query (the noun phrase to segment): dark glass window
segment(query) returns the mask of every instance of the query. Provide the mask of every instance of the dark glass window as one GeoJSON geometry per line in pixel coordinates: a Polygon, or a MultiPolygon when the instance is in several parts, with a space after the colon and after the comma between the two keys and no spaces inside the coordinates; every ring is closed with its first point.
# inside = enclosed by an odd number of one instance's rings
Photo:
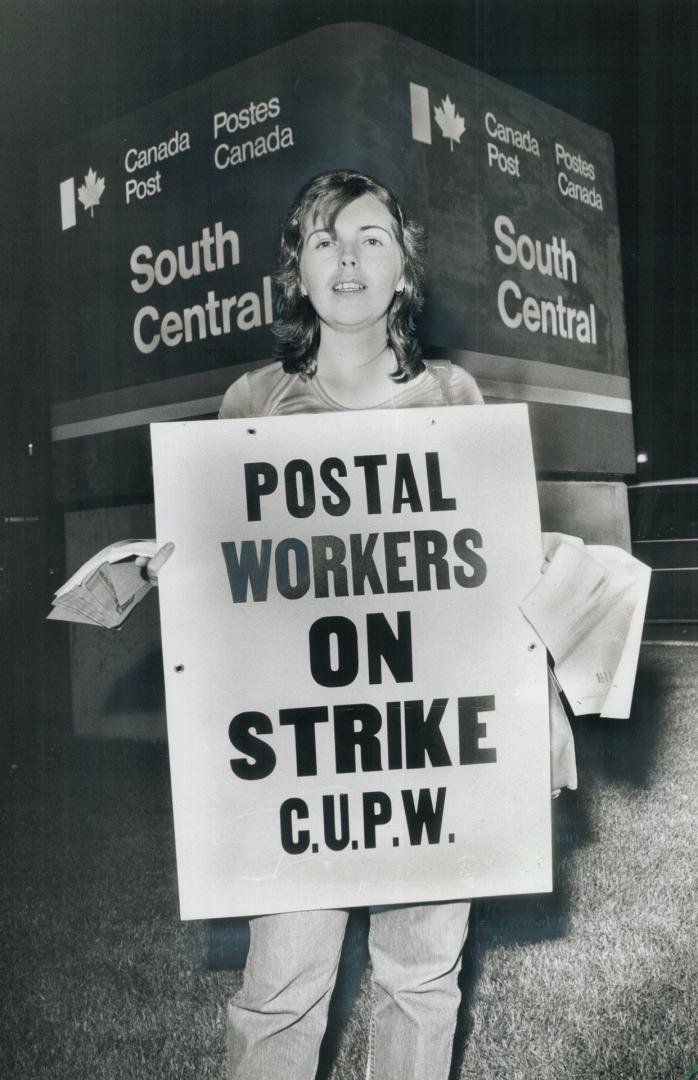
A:
{"type": "Polygon", "coordinates": [[[690,539],[698,539],[698,483],[652,488],[629,490],[631,533],[634,540],[690,539]]]}

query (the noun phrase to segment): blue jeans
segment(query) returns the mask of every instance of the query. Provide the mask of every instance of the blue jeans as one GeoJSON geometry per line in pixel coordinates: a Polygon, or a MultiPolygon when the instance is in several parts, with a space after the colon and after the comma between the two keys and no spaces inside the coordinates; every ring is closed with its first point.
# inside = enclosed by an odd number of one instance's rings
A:
{"type": "MultiPolygon", "coordinates": [[[[345,910],[318,910],[257,917],[251,921],[250,949],[243,985],[228,1007],[228,1060],[230,1080],[311,1080],[315,1076],[320,1045],[325,1029],[329,1002],[334,985],[348,914],[345,910]]],[[[374,998],[367,1077],[373,1080],[448,1080],[453,1038],[460,998],[457,982],[471,905],[465,901],[372,909],[369,938],[374,998]]]]}

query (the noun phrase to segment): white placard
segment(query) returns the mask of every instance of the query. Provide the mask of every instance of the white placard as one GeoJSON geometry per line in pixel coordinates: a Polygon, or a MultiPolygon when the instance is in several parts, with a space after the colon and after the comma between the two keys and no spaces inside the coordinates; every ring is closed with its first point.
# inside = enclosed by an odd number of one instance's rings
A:
{"type": "Polygon", "coordinates": [[[527,412],[522,405],[361,412],[151,425],[158,539],[175,541],[175,552],[160,574],[160,601],[181,915],[186,919],[541,891],[551,889],[549,742],[545,650],[517,607],[538,578],[542,561],[539,518],[527,412]]]}

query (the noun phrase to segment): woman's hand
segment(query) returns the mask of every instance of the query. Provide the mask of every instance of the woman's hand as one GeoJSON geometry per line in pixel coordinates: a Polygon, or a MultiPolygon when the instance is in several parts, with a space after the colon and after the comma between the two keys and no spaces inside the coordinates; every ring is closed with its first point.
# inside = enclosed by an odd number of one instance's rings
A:
{"type": "Polygon", "coordinates": [[[168,560],[175,548],[174,542],[166,542],[151,559],[146,556],[138,556],[135,561],[138,566],[143,567],[144,575],[152,585],[158,586],[158,575],[164,564],[168,560]]]}

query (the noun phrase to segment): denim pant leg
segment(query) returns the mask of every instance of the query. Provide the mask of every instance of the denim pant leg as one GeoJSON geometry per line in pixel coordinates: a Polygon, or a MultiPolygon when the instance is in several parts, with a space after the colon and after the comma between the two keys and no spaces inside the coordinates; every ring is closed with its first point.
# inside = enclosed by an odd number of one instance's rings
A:
{"type": "Polygon", "coordinates": [[[372,913],[369,939],[375,1000],[367,1072],[369,1080],[447,1080],[451,1063],[453,1039],[461,995],[457,984],[462,952],[467,934],[470,904],[467,900],[379,909],[372,913]]]}
{"type": "Polygon", "coordinates": [[[329,1002],[335,980],[348,914],[341,910],[317,910],[256,917],[250,921],[250,946],[242,988],[228,1006],[228,1068],[230,1080],[311,1080],[315,1076],[320,1045],[325,1029],[329,1002]]]}

